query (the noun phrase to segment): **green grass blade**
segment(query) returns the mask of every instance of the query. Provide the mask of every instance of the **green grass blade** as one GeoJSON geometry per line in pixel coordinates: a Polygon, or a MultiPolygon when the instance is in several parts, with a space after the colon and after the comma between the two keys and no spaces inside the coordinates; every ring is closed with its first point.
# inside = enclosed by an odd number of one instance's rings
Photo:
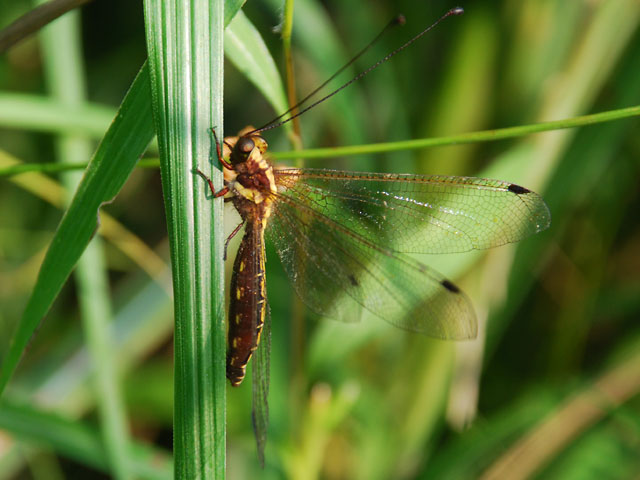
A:
{"type": "MultiPolygon", "coordinates": [[[[329,148],[308,149],[290,152],[269,151],[270,156],[279,160],[287,160],[299,158],[331,158],[374,153],[393,152],[404,150],[415,150],[438,146],[442,146],[488,142],[522,137],[532,134],[593,125],[640,116],[640,105],[554,121],[460,134],[442,137],[424,138],[398,142],[389,142],[329,148]]],[[[87,163],[67,164],[40,163],[19,165],[0,168],[0,177],[9,176],[32,171],[45,172],[54,172],[86,168],[87,163]]],[[[143,168],[154,168],[159,165],[155,159],[140,160],[137,166],[143,168]]]]}
{"type": "MultiPolygon", "coordinates": [[[[117,357],[113,355],[114,343],[108,327],[113,321],[103,240],[98,236],[92,240],[79,260],[74,275],[78,293],[83,328],[92,366],[92,378],[101,432],[110,472],[115,479],[122,480],[133,478],[129,465],[126,447],[129,443],[126,413],[115,365],[117,357]]],[[[41,31],[41,42],[48,86],[52,96],[69,105],[82,105],[86,100],[86,85],[82,52],[79,40],[81,36],[78,10],[70,13],[41,31]]],[[[75,162],[90,158],[94,146],[89,140],[80,136],[65,135],[56,139],[56,150],[59,163],[75,162]]],[[[69,172],[62,175],[62,181],[69,193],[76,189],[82,178],[79,172],[69,172]]]]}
{"type": "MultiPolygon", "coordinates": [[[[87,168],[88,162],[71,162],[69,163],[31,163],[17,164],[0,168],[0,177],[7,176],[7,177],[29,172],[53,173],[74,170],[83,170],[87,168]]],[[[158,158],[146,158],[140,160],[136,166],[137,168],[155,169],[160,167],[158,158]]],[[[0,149],[0,157],[5,156],[3,151],[0,149]]]]}
{"type": "MultiPolygon", "coordinates": [[[[87,102],[77,105],[69,105],[51,98],[32,94],[16,92],[0,92],[0,126],[10,128],[27,129],[48,132],[83,134],[101,139],[115,114],[115,109],[109,106],[87,102]]],[[[266,73],[255,78],[255,82],[274,81],[279,83],[279,79],[273,79],[273,73],[266,64],[270,61],[275,69],[275,64],[261,39],[255,38],[256,33],[254,27],[250,25],[249,30],[244,26],[241,32],[235,33],[236,41],[235,48],[244,49],[258,47],[266,52],[270,60],[263,60],[267,66],[266,73]]],[[[225,27],[233,20],[246,0],[230,0],[225,3],[225,27]]],[[[277,94],[272,97],[265,95],[271,102],[277,98],[277,94]]],[[[244,24],[244,20],[239,20],[238,24],[244,24]]],[[[271,84],[269,89],[276,91],[271,84]]]]}
{"type": "Polygon", "coordinates": [[[219,136],[223,135],[222,110],[224,1],[220,0],[194,0],[186,2],[145,0],[145,17],[154,114],[160,150],[161,168],[173,271],[175,323],[175,371],[174,449],[176,478],[223,478],[225,474],[226,427],[225,328],[222,199],[211,200],[206,184],[196,173],[196,167],[208,172],[217,188],[222,188],[222,174],[216,162],[213,169],[211,159],[215,157],[215,146],[210,130],[214,125],[219,136]]]}
{"type": "Polygon", "coordinates": [[[153,136],[154,131],[151,116],[148,82],[148,70],[143,67],[126,96],[115,119],[93,157],[70,206],[62,220],[48,250],[29,300],[2,364],[0,375],[0,394],[7,385],[31,336],[50,307],[97,228],[98,210],[103,203],[111,201],[120,190],[153,136]]]}
{"type": "Polygon", "coordinates": [[[82,134],[100,139],[111,122],[116,112],[113,107],[98,104],[86,103],[75,105],[69,105],[59,100],[38,95],[13,92],[0,92],[0,126],[17,129],[28,129],[38,131],[69,134],[82,134]]]}
{"type": "Polygon", "coordinates": [[[224,2],[224,16],[225,22],[224,24],[226,28],[230,22],[239,11],[246,2],[246,0],[228,0],[224,2]]]}
{"type": "MultiPolygon", "coordinates": [[[[295,1],[294,13],[293,44],[303,51],[314,71],[308,73],[315,76],[314,88],[332,75],[351,58],[351,53],[347,52],[334,25],[326,11],[318,1],[295,1]]],[[[360,90],[363,86],[356,84],[336,95],[319,110],[334,113],[332,120],[341,140],[337,143],[358,143],[364,141],[357,113],[367,108],[360,90]]],[[[306,130],[321,114],[317,113],[302,121],[304,142],[309,143],[317,134],[311,129],[306,130]]],[[[357,74],[358,68],[349,69],[328,85],[325,94],[357,74]]],[[[280,0],[267,0],[266,4],[270,9],[280,15],[284,2],[280,0]]],[[[300,98],[313,89],[301,86],[302,82],[298,81],[300,98]]],[[[361,44],[354,48],[362,48],[361,44]]]]}
{"type": "Polygon", "coordinates": [[[286,98],[282,81],[274,61],[261,36],[249,19],[242,12],[238,13],[225,31],[224,45],[226,56],[234,65],[265,97],[277,113],[283,112],[288,109],[286,98]]]}
{"type": "MultiPolygon", "coordinates": [[[[37,444],[51,447],[58,453],[81,463],[106,472],[109,468],[109,462],[106,456],[99,433],[81,422],[45,412],[13,402],[3,401],[0,407],[0,428],[4,431],[9,432],[20,438],[29,440],[37,444]]],[[[130,443],[125,446],[128,452],[131,469],[136,478],[159,480],[172,478],[171,471],[171,458],[167,453],[157,449],[152,449],[145,445],[138,443],[130,443]]]]}
{"type": "Polygon", "coordinates": [[[420,149],[430,147],[449,145],[455,145],[493,141],[511,138],[522,137],[534,133],[573,128],[623,119],[640,115],[640,106],[633,106],[616,110],[552,121],[499,129],[480,131],[442,137],[416,139],[412,140],[330,148],[309,149],[291,152],[270,152],[271,156],[280,160],[299,158],[331,158],[352,155],[359,155],[420,149]]]}

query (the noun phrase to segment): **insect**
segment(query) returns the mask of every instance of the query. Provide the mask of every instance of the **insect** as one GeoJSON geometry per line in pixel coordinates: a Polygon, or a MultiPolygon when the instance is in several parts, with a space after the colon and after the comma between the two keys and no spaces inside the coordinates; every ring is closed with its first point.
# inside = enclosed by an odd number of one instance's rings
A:
{"type": "Polygon", "coordinates": [[[282,124],[274,121],[259,129],[247,127],[236,136],[224,138],[222,146],[216,141],[217,157],[223,168],[225,188],[216,192],[211,180],[201,171],[196,171],[206,180],[213,195],[231,201],[243,220],[226,242],[244,227],[244,233],[234,263],[230,291],[227,376],[233,386],[241,385],[247,364],[253,355],[253,420],[261,463],[266,439],[269,348],[270,333],[265,274],[265,239],[272,242],[297,293],[310,309],[327,317],[352,321],[362,308],[398,327],[442,339],[472,339],[477,333],[475,314],[468,298],[453,282],[407,254],[412,253],[450,253],[489,248],[517,241],[547,228],[550,222],[549,210],[539,195],[521,186],[497,180],[466,177],[351,172],[319,169],[274,168],[266,156],[268,144],[260,132],[282,124]]]}

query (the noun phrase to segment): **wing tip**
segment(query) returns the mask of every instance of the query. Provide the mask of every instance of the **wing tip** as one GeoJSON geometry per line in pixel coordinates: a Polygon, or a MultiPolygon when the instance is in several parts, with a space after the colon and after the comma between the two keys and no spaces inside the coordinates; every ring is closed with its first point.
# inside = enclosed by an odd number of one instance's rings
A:
{"type": "Polygon", "coordinates": [[[440,284],[450,295],[446,295],[448,304],[447,313],[448,319],[442,322],[438,322],[441,326],[438,332],[427,333],[428,335],[445,340],[463,341],[477,339],[478,331],[478,325],[474,309],[469,298],[456,284],[447,279],[441,279],[440,284]]]}
{"type": "Polygon", "coordinates": [[[533,210],[533,219],[535,222],[535,233],[538,233],[547,229],[551,224],[551,214],[549,208],[540,195],[526,188],[516,184],[510,184],[507,188],[508,191],[519,196],[530,196],[528,203],[533,210]]]}
{"type": "Polygon", "coordinates": [[[536,225],[537,229],[536,230],[536,234],[549,228],[551,224],[551,213],[546,203],[542,200],[542,204],[544,207],[543,211],[539,215],[539,220],[536,225]]]}
{"type": "Polygon", "coordinates": [[[265,457],[266,435],[261,435],[260,428],[256,416],[255,411],[252,414],[252,422],[254,431],[254,435],[256,439],[256,445],[258,461],[261,468],[264,469],[265,467],[265,457]]]}

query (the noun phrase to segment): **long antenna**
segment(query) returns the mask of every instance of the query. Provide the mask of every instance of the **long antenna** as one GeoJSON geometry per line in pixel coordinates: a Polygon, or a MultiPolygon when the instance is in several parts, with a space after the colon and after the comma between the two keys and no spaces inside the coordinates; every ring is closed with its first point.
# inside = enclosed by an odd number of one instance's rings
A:
{"type": "MultiPolygon", "coordinates": [[[[447,12],[432,24],[416,35],[405,43],[365,70],[332,92],[313,103],[297,113],[280,122],[276,121],[302,104],[334,78],[368,49],[373,43],[366,47],[355,57],[328,80],[301,101],[286,112],[281,115],[264,126],[247,133],[249,135],[277,128],[299,116],[335,95],[342,90],[363,77],[381,65],[413,43],[449,16],[464,14],[463,7],[455,7],[447,12]]],[[[393,21],[374,39],[374,43],[393,22],[393,21]]]]}
{"type": "Polygon", "coordinates": [[[287,114],[300,107],[329,83],[371,48],[391,27],[405,24],[406,20],[403,15],[399,14],[389,22],[375,38],[370,42],[359,52],[344,65],[341,67],[330,77],[296,104],[292,106],[286,111],[257,129],[255,132],[261,131],[266,127],[276,122],[287,114]]]}

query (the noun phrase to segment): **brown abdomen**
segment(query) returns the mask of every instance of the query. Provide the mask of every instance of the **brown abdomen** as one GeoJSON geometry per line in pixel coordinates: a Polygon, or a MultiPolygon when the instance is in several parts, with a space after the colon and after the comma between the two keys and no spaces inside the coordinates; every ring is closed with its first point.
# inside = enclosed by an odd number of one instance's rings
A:
{"type": "Polygon", "coordinates": [[[229,317],[227,365],[226,375],[233,386],[239,386],[245,375],[246,366],[253,352],[258,346],[266,312],[266,297],[264,235],[263,223],[247,221],[245,232],[235,259],[231,282],[229,317]]]}

